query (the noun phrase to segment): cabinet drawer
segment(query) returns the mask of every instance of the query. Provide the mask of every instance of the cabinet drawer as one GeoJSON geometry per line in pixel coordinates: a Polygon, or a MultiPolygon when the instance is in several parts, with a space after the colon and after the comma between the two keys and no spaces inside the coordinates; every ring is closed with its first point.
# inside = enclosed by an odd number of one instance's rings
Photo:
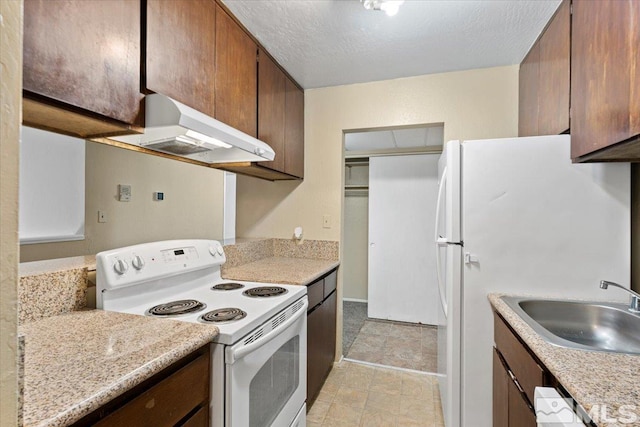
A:
{"type": "Polygon", "coordinates": [[[337,283],[337,271],[333,271],[333,272],[324,278],[324,298],[326,298],[336,289],[337,283]]]}
{"type": "Polygon", "coordinates": [[[525,393],[530,402],[534,402],[534,391],[535,387],[545,385],[544,370],[537,363],[524,346],[512,332],[505,323],[503,319],[494,312],[494,338],[497,349],[502,355],[510,370],[515,376],[525,393]]]}
{"type": "MultiPolygon", "coordinates": [[[[115,412],[94,425],[101,427],[110,426],[123,426],[128,425],[161,427],[162,426],[174,426],[191,411],[199,405],[204,403],[203,409],[207,412],[209,396],[209,353],[201,356],[151,388],[115,412]]],[[[200,414],[200,418],[204,415],[205,419],[209,418],[207,414],[200,414]]]]}
{"type": "Polygon", "coordinates": [[[307,294],[309,305],[308,311],[311,310],[324,300],[324,280],[322,279],[313,283],[307,287],[307,294]]]}

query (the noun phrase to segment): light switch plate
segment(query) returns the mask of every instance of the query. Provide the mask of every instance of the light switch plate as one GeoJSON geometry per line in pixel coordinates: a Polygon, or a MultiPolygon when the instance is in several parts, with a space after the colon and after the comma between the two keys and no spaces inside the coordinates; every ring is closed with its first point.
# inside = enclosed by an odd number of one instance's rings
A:
{"type": "Polygon", "coordinates": [[[327,214],[324,214],[323,217],[323,228],[327,228],[327,229],[331,228],[331,216],[327,214]]]}

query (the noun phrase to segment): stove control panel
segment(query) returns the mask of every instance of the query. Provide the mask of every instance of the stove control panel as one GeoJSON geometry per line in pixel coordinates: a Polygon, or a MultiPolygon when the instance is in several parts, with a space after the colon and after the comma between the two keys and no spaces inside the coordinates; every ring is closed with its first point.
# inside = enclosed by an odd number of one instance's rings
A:
{"type": "Polygon", "coordinates": [[[161,251],[162,257],[165,263],[180,262],[191,260],[195,260],[199,258],[197,248],[193,247],[187,247],[170,249],[161,251]]]}
{"type": "Polygon", "coordinates": [[[213,274],[219,274],[220,267],[226,260],[224,250],[220,242],[213,240],[192,239],[194,240],[174,240],[148,243],[102,252],[96,256],[97,266],[97,291],[102,293],[109,290],[122,288],[144,283],[149,283],[154,280],[186,273],[203,269],[210,269],[213,274]]]}

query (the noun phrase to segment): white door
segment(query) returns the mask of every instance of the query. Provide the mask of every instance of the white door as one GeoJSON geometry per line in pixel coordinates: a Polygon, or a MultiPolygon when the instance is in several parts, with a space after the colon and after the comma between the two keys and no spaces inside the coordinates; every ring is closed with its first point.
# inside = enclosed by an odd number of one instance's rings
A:
{"type": "Polygon", "coordinates": [[[436,325],[438,320],[438,291],[435,256],[433,245],[435,211],[438,189],[438,154],[374,157],[370,158],[369,183],[369,207],[368,316],[374,318],[436,325]]]}

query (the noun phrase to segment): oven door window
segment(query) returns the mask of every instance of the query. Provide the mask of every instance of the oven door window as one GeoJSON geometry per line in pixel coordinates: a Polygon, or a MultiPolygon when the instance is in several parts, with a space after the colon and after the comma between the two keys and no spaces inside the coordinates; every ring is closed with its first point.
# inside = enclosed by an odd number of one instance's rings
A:
{"type": "MultiPolygon", "coordinates": [[[[226,367],[225,384],[226,391],[225,408],[225,417],[226,425],[239,426],[289,426],[303,407],[306,397],[306,310],[302,310],[293,323],[279,330],[275,336],[264,335],[265,342],[257,346],[249,352],[243,353],[243,342],[226,348],[225,363],[226,367]]],[[[260,339],[252,344],[258,343],[260,339]]]]}
{"type": "Polygon", "coordinates": [[[281,347],[277,351],[261,368],[251,381],[249,391],[250,406],[249,427],[259,427],[271,425],[277,416],[291,398],[299,385],[299,336],[295,336],[281,347]]]}

